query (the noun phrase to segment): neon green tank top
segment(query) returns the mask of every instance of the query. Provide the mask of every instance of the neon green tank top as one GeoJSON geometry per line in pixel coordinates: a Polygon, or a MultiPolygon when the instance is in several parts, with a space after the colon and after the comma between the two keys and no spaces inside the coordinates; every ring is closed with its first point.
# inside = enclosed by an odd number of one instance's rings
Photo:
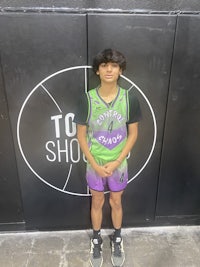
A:
{"type": "Polygon", "coordinates": [[[106,161],[111,161],[117,159],[123,148],[125,144],[127,137],[127,127],[126,122],[128,121],[129,111],[128,91],[119,87],[117,96],[110,104],[106,103],[100,96],[98,92],[98,88],[92,89],[87,93],[88,101],[88,116],[87,120],[88,126],[88,143],[92,154],[95,158],[106,161]]]}

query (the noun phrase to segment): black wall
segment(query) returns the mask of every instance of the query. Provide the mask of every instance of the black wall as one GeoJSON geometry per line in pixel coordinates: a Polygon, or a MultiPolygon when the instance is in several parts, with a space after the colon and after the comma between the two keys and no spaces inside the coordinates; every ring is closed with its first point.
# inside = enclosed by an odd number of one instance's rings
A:
{"type": "MultiPolygon", "coordinates": [[[[181,12],[162,12],[168,10],[198,10],[198,4],[188,7],[186,2],[182,1],[178,9],[178,1],[156,5],[156,1],[139,3],[127,1],[121,7],[121,2],[110,1],[97,5],[89,1],[70,1],[68,8],[60,1],[54,6],[66,8],[54,10],[46,3],[41,1],[35,8],[34,2],[1,1],[0,26],[0,99],[1,103],[0,176],[1,191],[0,200],[0,230],[37,229],[81,229],[90,227],[90,198],[84,176],[85,164],[83,156],[80,152],[76,138],[76,132],[72,121],[77,95],[88,87],[96,86],[98,82],[89,68],[93,57],[98,51],[107,47],[112,47],[121,51],[126,55],[128,63],[127,70],[119,83],[127,89],[132,85],[130,81],[136,84],[135,91],[141,103],[143,118],[140,124],[138,141],[129,158],[129,171],[130,181],[124,196],[124,226],[199,223],[199,176],[200,168],[198,163],[199,155],[199,126],[198,119],[200,114],[199,89],[199,18],[198,11],[194,14],[180,14],[181,12]],[[39,12],[39,7],[50,7],[44,12],[39,12]],[[118,9],[110,11],[105,9],[111,7],[118,9]],[[25,13],[22,7],[30,7],[25,13]],[[142,12],[131,10],[143,8],[142,12]],[[149,9],[161,12],[154,14],[149,9]]],[[[104,210],[104,227],[110,227],[109,207],[106,203],[104,210]]]]}
{"type": "Polygon", "coordinates": [[[162,222],[162,216],[170,216],[169,220],[174,220],[181,221],[188,216],[194,223],[198,219],[196,215],[200,215],[200,198],[198,192],[200,184],[199,178],[200,176],[199,159],[200,153],[199,146],[200,126],[199,122],[200,110],[200,93],[198,89],[200,84],[199,68],[200,66],[200,57],[199,55],[200,49],[199,45],[200,41],[198,24],[199,26],[200,16],[178,16],[175,42],[171,77],[166,119],[162,161],[160,175],[159,189],[157,205],[157,215],[162,222]]]}

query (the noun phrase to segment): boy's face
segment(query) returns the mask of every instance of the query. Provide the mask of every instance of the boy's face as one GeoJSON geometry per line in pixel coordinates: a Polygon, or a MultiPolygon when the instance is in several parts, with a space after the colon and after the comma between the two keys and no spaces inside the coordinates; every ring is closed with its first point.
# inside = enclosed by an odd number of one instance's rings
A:
{"type": "Polygon", "coordinates": [[[98,75],[99,75],[101,81],[105,82],[109,82],[109,83],[113,82],[117,82],[117,81],[119,77],[122,73],[122,71],[118,63],[110,62],[106,63],[101,63],[97,72],[95,73],[98,75]]]}

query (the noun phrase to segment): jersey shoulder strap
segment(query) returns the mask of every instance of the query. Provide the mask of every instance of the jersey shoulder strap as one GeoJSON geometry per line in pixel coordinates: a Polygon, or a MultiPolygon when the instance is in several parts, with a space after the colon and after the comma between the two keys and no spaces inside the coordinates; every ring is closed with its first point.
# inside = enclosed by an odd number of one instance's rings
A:
{"type": "Polygon", "coordinates": [[[120,87],[121,95],[125,96],[126,106],[126,117],[127,121],[129,121],[130,107],[129,92],[129,90],[125,89],[120,87]]]}
{"type": "Polygon", "coordinates": [[[91,105],[92,105],[91,101],[91,97],[95,97],[94,96],[96,92],[96,89],[92,89],[87,92],[86,93],[87,98],[88,102],[88,111],[87,118],[86,122],[88,123],[91,116],[91,105]]]}

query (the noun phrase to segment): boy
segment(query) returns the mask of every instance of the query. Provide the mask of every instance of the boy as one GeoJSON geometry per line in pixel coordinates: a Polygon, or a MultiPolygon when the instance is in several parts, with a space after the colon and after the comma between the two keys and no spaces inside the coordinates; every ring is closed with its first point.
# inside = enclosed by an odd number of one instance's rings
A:
{"type": "Polygon", "coordinates": [[[93,230],[93,236],[91,240],[90,262],[92,267],[102,266],[103,261],[102,252],[102,240],[100,231],[102,222],[102,210],[104,202],[104,189],[106,184],[109,188],[110,192],[109,202],[111,207],[111,216],[114,229],[114,233],[111,240],[111,258],[113,266],[122,266],[125,259],[121,234],[122,219],[123,213],[121,200],[123,192],[127,185],[128,179],[127,162],[126,157],[129,153],[136,142],[138,131],[138,122],[140,119],[140,108],[137,100],[132,91],[124,90],[118,86],[118,79],[126,67],[126,61],[124,55],[115,50],[110,49],[106,49],[95,56],[93,63],[93,71],[100,77],[100,86],[87,92],[81,100],[78,106],[78,110],[74,120],[77,124],[77,136],[81,149],[87,159],[87,165],[86,178],[92,196],[91,213],[91,218],[93,230]]]}

